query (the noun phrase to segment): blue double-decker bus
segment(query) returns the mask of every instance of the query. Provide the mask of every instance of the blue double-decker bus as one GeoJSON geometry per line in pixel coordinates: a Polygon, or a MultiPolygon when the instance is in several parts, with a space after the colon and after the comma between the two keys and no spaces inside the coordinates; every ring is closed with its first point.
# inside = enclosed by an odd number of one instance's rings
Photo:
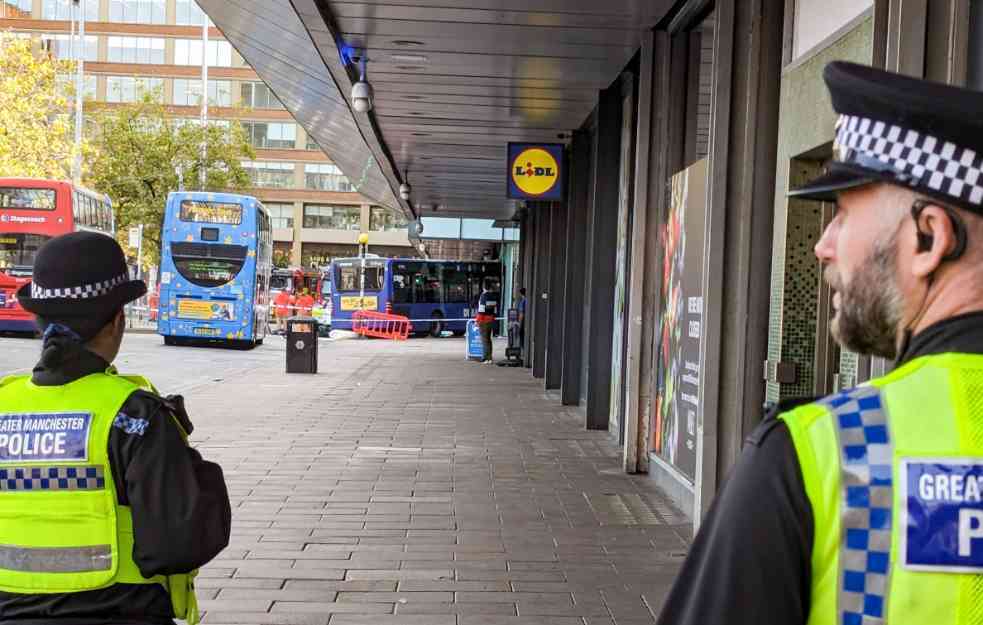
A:
{"type": "Polygon", "coordinates": [[[500,288],[502,269],[499,261],[456,261],[367,257],[339,259],[332,261],[330,272],[332,284],[332,328],[348,330],[352,327],[352,313],[361,309],[399,314],[412,319],[412,333],[439,336],[446,330],[462,336],[466,329],[466,319],[472,317],[485,277],[491,277],[500,288]],[[364,263],[364,293],[361,283],[364,263]]]}
{"type": "Polygon", "coordinates": [[[268,327],[270,277],[272,266],[272,223],[264,206],[254,197],[225,193],[193,192],[169,193],[163,225],[160,271],[160,313],[158,319],[158,330],[167,345],[207,342],[247,348],[262,344],[268,327]]]}

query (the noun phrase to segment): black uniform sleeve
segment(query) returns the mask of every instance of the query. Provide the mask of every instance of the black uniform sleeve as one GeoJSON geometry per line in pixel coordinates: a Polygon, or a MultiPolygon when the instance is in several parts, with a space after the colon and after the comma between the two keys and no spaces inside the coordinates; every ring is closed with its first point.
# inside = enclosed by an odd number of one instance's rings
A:
{"type": "Polygon", "coordinates": [[[658,620],[659,625],[805,625],[809,612],[811,555],[814,529],[812,511],[806,495],[794,446],[786,425],[770,415],[749,437],[737,464],[716,498],[699,532],[658,620]]]}
{"type": "Polygon", "coordinates": [[[145,425],[114,429],[110,439],[111,454],[115,447],[114,467],[124,467],[117,478],[117,490],[120,502],[131,506],[135,536],[134,559],[144,576],[183,573],[201,567],[228,545],[231,523],[231,509],[222,470],[217,464],[205,461],[197,451],[186,444],[171,409],[158,397],[139,391],[129,398],[122,411],[128,418],[146,421],[145,425]]]}

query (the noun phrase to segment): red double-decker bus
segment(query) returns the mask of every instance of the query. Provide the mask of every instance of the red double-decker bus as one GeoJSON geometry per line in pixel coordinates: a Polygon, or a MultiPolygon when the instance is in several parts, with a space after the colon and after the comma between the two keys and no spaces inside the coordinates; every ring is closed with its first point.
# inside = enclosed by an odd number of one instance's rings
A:
{"type": "Polygon", "coordinates": [[[114,229],[114,218],[110,198],[63,181],[22,178],[0,178],[0,331],[33,333],[35,329],[33,316],[21,308],[16,301],[16,290],[31,279],[35,255],[39,248],[52,237],[79,230],[97,231],[112,236],[114,229]]]}

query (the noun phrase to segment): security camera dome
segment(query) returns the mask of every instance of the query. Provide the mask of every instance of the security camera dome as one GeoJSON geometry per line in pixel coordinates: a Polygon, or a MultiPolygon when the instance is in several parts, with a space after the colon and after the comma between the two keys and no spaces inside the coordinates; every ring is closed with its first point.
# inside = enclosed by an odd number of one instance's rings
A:
{"type": "Polygon", "coordinates": [[[356,112],[364,113],[372,110],[373,89],[369,83],[361,79],[353,85],[351,96],[352,101],[352,105],[356,112]]]}
{"type": "Polygon", "coordinates": [[[403,200],[409,200],[411,195],[412,187],[407,183],[402,183],[399,190],[400,196],[403,200]]]}

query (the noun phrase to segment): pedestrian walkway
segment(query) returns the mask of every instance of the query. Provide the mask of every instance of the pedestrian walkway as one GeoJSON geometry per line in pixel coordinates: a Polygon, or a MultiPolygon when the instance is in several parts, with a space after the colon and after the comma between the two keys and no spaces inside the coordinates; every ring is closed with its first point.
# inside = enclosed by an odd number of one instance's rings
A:
{"type": "Polygon", "coordinates": [[[198,584],[205,624],[398,625],[637,625],[652,623],[685,554],[689,527],[645,476],[627,476],[619,469],[619,453],[603,432],[585,432],[581,417],[548,398],[527,371],[466,363],[462,341],[425,339],[399,343],[368,340],[323,342],[318,376],[285,376],[281,368],[231,372],[226,379],[188,394],[197,429],[193,437],[204,455],[223,464],[231,493],[234,516],[231,547],[200,573],[198,584]]]}

